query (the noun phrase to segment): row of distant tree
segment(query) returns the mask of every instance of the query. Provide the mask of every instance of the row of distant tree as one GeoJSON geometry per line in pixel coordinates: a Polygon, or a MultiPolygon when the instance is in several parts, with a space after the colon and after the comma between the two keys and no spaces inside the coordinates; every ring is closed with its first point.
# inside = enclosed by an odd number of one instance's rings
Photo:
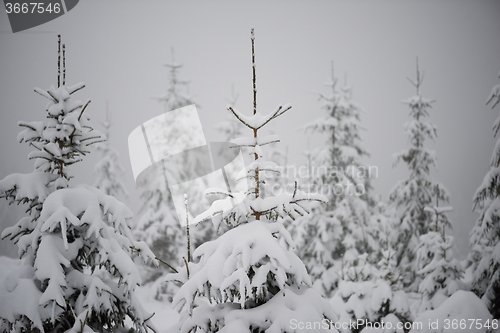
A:
{"type": "MultiPolygon", "coordinates": [[[[436,153],[426,146],[426,141],[437,139],[437,130],[430,120],[430,110],[435,101],[422,97],[420,90],[424,77],[417,62],[416,78],[411,81],[417,93],[403,102],[409,107],[410,120],[403,125],[411,145],[396,155],[396,163],[405,163],[409,172],[408,178],[397,182],[390,194],[388,203],[379,201],[372,197],[370,179],[364,171],[368,168],[360,161],[370,155],[363,146],[360,134],[361,124],[361,108],[352,100],[352,87],[339,85],[332,71],[327,84],[329,92],[319,94],[320,105],[325,115],[306,125],[305,130],[325,137],[325,145],[308,153],[307,168],[326,167],[336,172],[310,173],[308,177],[299,181],[311,188],[364,188],[363,194],[346,191],[329,191],[327,204],[313,206],[310,214],[295,220],[285,217],[285,223],[294,237],[297,253],[306,266],[316,289],[323,295],[343,304],[342,309],[337,315],[347,318],[378,320],[393,312],[401,321],[412,321],[422,312],[436,308],[458,290],[473,290],[497,319],[500,315],[496,301],[500,292],[498,262],[500,232],[496,204],[498,196],[496,171],[500,162],[496,150],[492,159],[492,168],[474,197],[474,206],[480,216],[471,234],[470,251],[466,261],[460,262],[452,255],[453,237],[446,233],[453,227],[448,217],[450,194],[444,185],[429,175],[437,160],[436,153]],[[367,296],[385,289],[385,295],[377,306],[362,312],[359,306],[367,296]],[[465,279],[465,270],[471,271],[472,281],[465,279]],[[348,169],[354,172],[337,172],[348,169]]],[[[178,253],[185,239],[178,223],[164,223],[166,215],[175,220],[175,214],[163,214],[147,237],[158,235],[157,230],[165,230],[166,234],[174,235],[168,228],[178,229],[169,243],[164,236],[148,239],[154,250],[164,251],[163,257],[177,263],[182,256],[178,253]]],[[[173,63],[166,65],[169,69],[170,85],[166,93],[160,100],[168,110],[196,103],[182,87],[187,83],[178,79],[179,64],[173,63]]],[[[241,136],[246,127],[231,115],[216,127],[228,141],[241,136]]],[[[286,166],[286,153],[281,149],[266,146],[266,154],[273,161],[286,166]]],[[[270,176],[265,186],[270,194],[275,183],[283,185],[284,177],[270,176]]],[[[487,103],[495,107],[500,97],[496,85],[487,103]]],[[[169,204],[165,203],[152,210],[150,205],[144,211],[159,211],[169,204]]],[[[233,91],[229,106],[235,107],[237,97],[233,91]]],[[[148,229],[148,217],[141,225],[147,235],[148,229]]],[[[158,298],[169,289],[163,286],[158,298]]],[[[494,128],[495,136],[498,128],[497,123],[494,128]]]]}

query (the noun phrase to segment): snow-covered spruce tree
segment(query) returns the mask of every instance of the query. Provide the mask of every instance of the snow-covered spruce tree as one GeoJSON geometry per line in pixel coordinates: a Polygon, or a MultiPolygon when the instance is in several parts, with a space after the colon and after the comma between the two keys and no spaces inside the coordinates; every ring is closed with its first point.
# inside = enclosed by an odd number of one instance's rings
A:
{"type": "Polygon", "coordinates": [[[378,272],[377,273],[378,277],[387,281],[394,290],[402,289],[401,283],[402,281],[402,274],[397,264],[396,249],[398,244],[399,228],[398,230],[399,223],[395,208],[381,201],[376,205],[373,215],[371,216],[372,224],[378,225],[376,236],[379,241],[378,255],[376,256],[380,259],[377,265],[378,272]]]}
{"type": "MultiPolygon", "coordinates": [[[[500,297],[500,185],[500,140],[498,140],[491,159],[489,172],[485,176],[481,185],[477,190],[474,196],[474,209],[481,213],[471,232],[470,244],[471,248],[468,259],[469,265],[472,265],[473,271],[473,290],[485,303],[495,318],[500,319],[500,308],[498,300],[500,297]]],[[[500,101],[500,83],[493,88],[486,104],[491,104],[493,109],[500,101]]],[[[500,126],[500,115],[494,123],[493,128],[494,136],[497,136],[500,126]]]]}
{"type": "Polygon", "coordinates": [[[29,158],[35,160],[35,170],[29,174],[11,174],[0,181],[0,195],[11,203],[26,204],[28,214],[12,227],[5,229],[1,236],[17,242],[22,265],[10,273],[0,285],[0,316],[3,331],[16,332],[111,332],[125,329],[127,317],[132,321],[135,331],[146,332],[149,314],[145,313],[135,295],[135,289],[140,281],[139,273],[131,258],[135,251],[144,259],[154,259],[153,255],[145,243],[135,241],[127,222],[133,215],[123,203],[94,187],[83,185],[70,187],[69,182],[72,177],[70,166],[80,161],[81,157],[88,154],[87,147],[103,139],[99,133],[93,129],[85,112],[90,101],[83,103],[73,98],[73,94],[85,87],[82,83],[71,86],[65,84],[65,46],[61,63],[61,45],[59,36],[58,77],[57,87],[52,86],[47,90],[36,88],[36,92],[49,100],[46,108],[47,116],[44,121],[18,122],[25,129],[17,135],[19,140],[37,149],[29,154],[29,158]]]}
{"type": "Polygon", "coordinates": [[[314,209],[312,214],[297,221],[295,230],[299,236],[298,243],[299,255],[304,261],[310,273],[325,295],[330,296],[337,285],[347,244],[355,251],[349,251],[353,264],[357,261],[357,255],[367,252],[372,252],[377,243],[371,235],[369,223],[369,197],[368,192],[370,188],[369,170],[360,160],[368,154],[362,145],[359,133],[361,108],[352,99],[351,88],[346,86],[341,89],[337,89],[337,80],[333,74],[333,65],[330,79],[326,84],[332,91],[328,94],[318,94],[326,115],[306,125],[306,130],[326,135],[327,141],[323,147],[313,152],[314,157],[309,168],[312,174],[311,181],[314,190],[328,195],[329,202],[314,209]],[[330,273],[323,273],[331,268],[330,273]]]}
{"type": "MultiPolygon", "coordinates": [[[[170,196],[170,192],[166,190],[154,189],[156,190],[144,190],[140,197],[143,201],[143,205],[139,212],[140,216],[134,230],[134,234],[140,239],[146,242],[151,249],[160,260],[171,265],[178,265],[182,256],[179,252],[185,245],[186,240],[185,232],[180,225],[170,196]]],[[[161,277],[169,271],[169,266],[159,266],[161,267],[150,266],[146,268],[148,271],[145,277],[145,283],[154,281],[158,284],[155,297],[162,300],[164,294],[171,298],[175,291],[175,287],[167,285],[161,277]]]]}
{"type": "MultiPolygon", "coordinates": [[[[203,244],[194,251],[194,258],[198,260],[189,264],[188,268],[170,278],[185,281],[174,299],[174,305],[182,311],[180,321],[167,332],[212,332],[229,333],[298,332],[295,322],[320,322],[326,319],[335,320],[328,303],[310,287],[310,280],[305,267],[301,261],[289,248],[282,245],[280,239],[291,247],[293,243],[290,235],[280,222],[284,216],[295,217],[306,213],[307,202],[314,200],[325,200],[324,196],[304,194],[296,186],[294,192],[276,197],[264,197],[261,188],[266,173],[277,171],[277,165],[264,159],[261,147],[275,141],[275,137],[263,137],[258,133],[266,124],[290,110],[290,106],[280,106],[269,114],[257,113],[255,67],[254,37],[252,28],[253,115],[247,116],[231,107],[227,108],[236,118],[253,132],[253,136],[233,140],[238,147],[248,147],[254,160],[246,169],[243,181],[248,181],[248,192],[232,193],[216,189],[207,190],[208,193],[226,194],[227,198],[213,203],[210,209],[195,218],[194,223],[211,217],[216,229],[222,222],[231,228],[217,239],[203,244]],[[234,206],[234,199],[243,201],[234,206]]],[[[316,325],[310,332],[320,331],[316,325]]]]}
{"type": "MultiPolygon", "coordinates": [[[[379,240],[381,247],[374,253],[376,258],[380,258],[379,263],[369,263],[367,253],[355,256],[351,252],[355,250],[351,245],[346,251],[340,272],[340,277],[337,290],[331,300],[332,306],[340,322],[345,322],[363,320],[372,323],[391,323],[393,328],[397,327],[398,323],[404,323],[412,320],[406,293],[402,290],[401,275],[397,266],[394,247],[397,242],[397,221],[391,208],[380,202],[375,208],[374,213],[371,218],[371,223],[378,225],[375,235],[379,240]],[[346,259],[350,257],[358,260],[354,263],[346,259]]],[[[370,331],[368,326],[364,328],[362,324],[344,331],[349,333],[370,331]]],[[[324,273],[330,274],[330,270],[324,273]]]]}
{"type": "Polygon", "coordinates": [[[183,66],[183,65],[175,61],[174,52],[172,47],[172,62],[165,64],[169,71],[168,76],[168,86],[167,91],[162,95],[155,98],[161,102],[164,106],[166,112],[170,111],[175,110],[184,106],[195,104],[194,99],[189,93],[188,89],[189,81],[180,80],[178,72],[183,66]]]}
{"type": "MultiPolygon", "coordinates": [[[[352,100],[352,87],[345,84],[341,87],[337,87],[337,79],[334,74],[332,62],[331,75],[325,85],[332,91],[328,94],[318,94],[322,109],[325,110],[325,115],[313,121],[305,126],[305,130],[320,134],[326,134],[327,138],[324,146],[314,153],[318,158],[314,161],[317,166],[326,166],[330,168],[320,176],[325,181],[332,185],[342,182],[346,178],[350,184],[343,184],[346,193],[354,192],[365,201],[370,201],[368,195],[371,188],[370,179],[367,173],[367,167],[362,163],[361,158],[369,156],[361,141],[360,133],[361,127],[361,118],[362,108],[352,100]]],[[[341,197],[334,201],[329,201],[327,208],[335,207],[341,197]]]]}
{"type": "Polygon", "coordinates": [[[124,170],[120,164],[118,159],[119,155],[117,151],[109,144],[110,136],[110,129],[112,125],[111,120],[111,114],[107,110],[106,119],[102,124],[104,128],[104,132],[106,139],[105,141],[96,145],[98,150],[102,156],[100,161],[95,165],[94,172],[96,179],[93,185],[98,188],[106,194],[115,197],[127,197],[128,193],[123,185],[121,177],[122,177],[124,170]]]}
{"type": "Polygon", "coordinates": [[[419,307],[412,312],[418,314],[424,311],[435,309],[440,305],[457,290],[462,289],[462,284],[460,280],[463,275],[463,269],[459,261],[453,257],[452,249],[453,243],[453,237],[446,234],[446,228],[451,228],[451,224],[446,214],[453,209],[450,207],[440,207],[437,201],[436,206],[431,207],[429,206],[425,207],[425,211],[429,212],[432,216],[429,232],[420,236],[420,241],[416,251],[417,273],[421,279],[418,289],[423,298],[415,304],[419,307]]]}
{"type": "Polygon", "coordinates": [[[416,87],[416,94],[403,102],[410,107],[410,114],[411,120],[404,125],[411,147],[395,154],[395,163],[404,162],[408,167],[410,173],[408,178],[397,183],[390,193],[390,201],[397,207],[400,214],[400,234],[399,245],[397,249],[397,261],[404,274],[404,283],[407,287],[415,281],[415,249],[419,241],[419,237],[429,231],[430,217],[424,208],[432,204],[433,197],[444,203],[449,203],[449,195],[447,189],[441,184],[432,179],[430,175],[432,167],[437,165],[435,151],[431,150],[424,146],[426,139],[434,140],[437,135],[437,128],[427,119],[431,105],[434,101],[425,98],[420,95],[420,88],[424,78],[419,71],[417,58],[416,80],[407,79],[416,87]]]}
{"type": "MultiPolygon", "coordinates": [[[[141,194],[142,205],[139,211],[140,217],[135,228],[136,235],[147,243],[159,259],[173,267],[180,265],[185,254],[182,250],[186,248],[186,231],[180,226],[169,188],[164,189],[144,190],[141,194]]],[[[172,61],[164,65],[168,68],[168,88],[164,95],[155,98],[164,106],[165,113],[188,105],[195,104],[193,99],[187,92],[188,81],[179,80],[179,70],[184,66],[175,61],[173,49],[172,50],[172,61]]],[[[149,271],[146,277],[147,282],[155,282],[156,286],[156,300],[165,297],[170,300],[178,289],[175,284],[166,282],[163,276],[173,271],[166,265],[162,265],[160,269],[149,267],[149,271]]]]}

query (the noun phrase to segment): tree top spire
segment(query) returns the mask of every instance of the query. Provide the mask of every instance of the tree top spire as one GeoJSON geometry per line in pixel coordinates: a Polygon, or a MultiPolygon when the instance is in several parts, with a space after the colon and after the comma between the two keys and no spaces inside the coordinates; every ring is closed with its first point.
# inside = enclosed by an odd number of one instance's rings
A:
{"type": "Polygon", "coordinates": [[[407,78],[410,82],[411,84],[415,86],[417,95],[421,94],[420,93],[419,90],[421,85],[423,82],[425,76],[425,72],[420,73],[418,59],[418,55],[416,58],[416,81],[414,81],[408,77],[407,78]]]}

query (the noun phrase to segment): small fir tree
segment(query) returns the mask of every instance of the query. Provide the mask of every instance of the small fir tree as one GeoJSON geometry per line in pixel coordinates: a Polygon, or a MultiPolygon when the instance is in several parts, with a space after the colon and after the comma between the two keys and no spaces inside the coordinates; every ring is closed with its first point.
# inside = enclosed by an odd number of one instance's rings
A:
{"type": "MultiPolygon", "coordinates": [[[[349,333],[370,331],[370,327],[365,327],[366,320],[376,326],[376,324],[388,326],[390,321],[393,329],[412,319],[407,294],[402,290],[401,275],[397,265],[394,247],[397,242],[397,222],[393,210],[383,203],[379,201],[371,218],[372,223],[378,225],[375,235],[380,240],[380,247],[375,254],[379,261],[374,264],[367,261],[367,254],[346,253],[347,258],[342,260],[342,264],[339,275],[338,287],[330,302],[341,322],[359,321],[360,325],[346,329],[349,333]]],[[[331,273],[331,269],[325,273],[331,273]]],[[[354,250],[351,245],[350,251],[354,250]]]]}
{"type": "MultiPolygon", "coordinates": [[[[471,232],[470,244],[471,250],[468,257],[469,266],[472,266],[473,272],[473,291],[484,301],[488,308],[495,318],[500,319],[500,308],[498,304],[498,295],[500,295],[500,186],[500,140],[498,140],[491,159],[489,172],[485,176],[481,185],[477,190],[474,196],[474,210],[481,213],[471,232]]],[[[500,83],[493,88],[491,93],[487,100],[487,105],[491,103],[493,109],[500,101],[500,83]]],[[[500,115],[494,123],[493,128],[494,136],[497,136],[500,126],[500,115]]]]}
{"type": "Polygon", "coordinates": [[[97,145],[97,149],[102,155],[101,159],[94,168],[94,175],[96,176],[96,180],[93,185],[98,188],[108,195],[115,197],[127,197],[128,193],[125,188],[122,182],[122,177],[124,170],[119,161],[119,154],[110,144],[110,130],[112,126],[111,117],[111,113],[107,109],[106,120],[102,124],[104,129],[105,141],[97,145]]]}
{"type": "Polygon", "coordinates": [[[188,268],[170,278],[185,281],[174,299],[174,305],[182,310],[180,321],[168,332],[249,332],[295,332],[290,320],[305,321],[320,321],[324,319],[334,319],[328,304],[310,288],[310,279],[302,262],[288,247],[294,246],[290,235],[280,221],[286,216],[295,217],[307,213],[307,202],[314,200],[324,200],[324,196],[304,194],[296,186],[294,192],[276,197],[265,197],[261,190],[266,173],[277,171],[277,165],[263,158],[261,147],[275,141],[275,137],[261,137],[258,131],[271,121],[289,110],[290,106],[280,106],[268,115],[257,112],[255,68],[254,38],[252,29],[253,92],[254,96],[253,115],[247,116],[230,107],[229,111],[243,124],[252,130],[254,136],[235,139],[234,144],[249,148],[254,160],[246,170],[246,179],[249,184],[247,192],[233,193],[214,189],[207,192],[227,195],[226,199],[215,201],[209,210],[195,218],[195,222],[211,217],[216,229],[222,222],[230,229],[216,240],[205,243],[195,250],[194,256],[199,262],[189,263],[188,268]],[[233,199],[243,199],[233,207],[233,199]],[[283,247],[280,240],[289,245],[283,247]]]}
{"type": "MultiPolygon", "coordinates": [[[[186,232],[180,225],[170,191],[168,187],[164,189],[144,190],[140,197],[143,202],[139,212],[140,217],[134,231],[140,239],[145,241],[160,260],[169,265],[162,265],[160,270],[150,266],[146,275],[147,282],[154,282],[156,291],[155,298],[159,300],[165,298],[170,301],[178,288],[176,284],[166,282],[164,276],[172,271],[171,267],[179,266],[182,262],[181,256],[185,256],[186,232]]],[[[184,66],[175,61],[174,52],[172,48],[172,61],[164,65],[168,68],[168,87],[166,93],[156,99],[163,104],[165,111],[167,112],[196,103],[186,90],[190,82],[179,79],[179,70],[184,66]]],[[[206,235],[195,231],[195,243],[206,235]]]]}
{"type": "Polygon", "coordinates": [[[366,168],[360,160],[368,154],[361,142],[359,132],[361,128],[360,121],[361,108],[352,99],[351,88],[347,86],[337,89],[337,80],[333,74],[333,65],[330,79],[326,84],[331,90],[330,94],[320,94],[319,98],[326,115],[306,125],[306,130],[321,134],[326,134],[327,140],[324,147],[312,153],[316,157],[307,163],[312,176],[309,184],[315,191],[327,194],[329,201],[327,205],[316,207],[310,216],[300,219],[295,225],[298,236],[298,252],[316,283],[325,295],[330,296],[337,286],[339,273],[342,268],[342,261],[352,254],[354,263],[358,254],[372,253],[377,244],[373,238],[369,221],[370,201],[368,192],[371,187],[366,168]]]}
{"type": "Polygon", "coordinates": [[[92,128],[86,109],[90,102],[83,103],[73,98],[73,94],[85,87],[82,83],[67,87],[65,80],[65,48],[63,44],[61,64],[61,44],[59,35],[58,78],[57,87],[52,86],[47,90],[36,88],[36,92],[49,100],[46,110],[47,116],[44,121],[18,122],[25,129],[17,135],[19,140],[37,149],[29,154],[29,158],[35,160],[35,170],[29,174],[11,174],[0,181],[0,197],[6,198],[11,203],[26,204],[28,214],[15,225],[4,230],[1,237],[10,239],[17,243],[22,265],[10,273],[0,287],[0,317],[4,331],[23,332],[102,332],[117,331],[126,327],[126,320],[131,320],[135,330],[145,333],[150,315],[145,313],[135,295],[135,290],[140,281],[138,270],[130,257],[136,252],[144,259],[154,259],[153,255],[144,242],[135,242],[127,222],[132,216],[131,211],[122,203],[97,188],[84,185],[70,187],[69,182],[72,177],[71,166],[89,153],[88,147],[104,138],[92,128]]]}
{"type": "Polygon", "coordinates": [[[420,307],[413,312],[418,314],[424,311],[435,309],[445,300],[455,292],[463,287],[460,280],[463,275],[463,269],[459,261],[453,257],[452,249],[453,243],[453,237],[446,234],[446,228],[451,228],[451,224],[447,216],[447,212],[451,211],[452,207],[439,207],[437,201],[434,207],[427,206],[424,210],[430,213],[432,217],[429,232],[420,236],[420,241],[416,251],[417,273],[421,279],[418,289],[423,298],[419,302],[415,303],[420,307]]]}
{"type": "Polygon", "coordinates": [[[172,62],[163,65],[169,69],[168,78],[168,86],[167,91],[162,95],[155,98],[161,102],[164,106],[166,112],[170,111],[175,110],[184,106],[195,104],[193,101],[194,99],[189,93],[188,89],[189,83],[191,82],[179,79],[179,71],[183,66],[183,65],[175,61],[174,52],[172,47],[172,62]]]}
{"type": "Polygon", "coordinates": [[[424,144],[426,139],[434,140],[437,135],[437,128],[426,119],[429,115],[429,110],[434,101],[421,97],[420,88],[424,78],[419,69],[417,60],[416,80],[407,79],[416,87],[416,95],[403,102],[410,107],[410,114],[411,120],[404,125],[409,138],[410,148],[406,149],[395,155],[395,163],[404,162],[408,167],[410,173],[408,178],[397,183],[390,193],[390,200],[397,208],[400,214],[400,234],[399,245],[397,249],[397,258],[398,264],[402,269],[405,278],[404,282],[407,287],[415,281],[415,249],[418,244],[419,237],[429,232],[430,216],[424,209],[432,203],[433,196],[436,195],[436,199],[447,204],[449,200],[448,190],[441,184],[432,179],[430,175],[432,167],[436,166],[437,161],[435,151],[428,149],[424,144]]]}

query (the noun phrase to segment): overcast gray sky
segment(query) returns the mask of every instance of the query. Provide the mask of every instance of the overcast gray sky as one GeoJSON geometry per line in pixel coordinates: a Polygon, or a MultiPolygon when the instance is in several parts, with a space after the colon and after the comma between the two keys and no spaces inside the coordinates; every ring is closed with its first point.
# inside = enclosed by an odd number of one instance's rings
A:
{"type": "MultiPolygon", "coordinates": [[[[32,91],[34,87],[47,88],[56,82],[56,34],[61,33],[67,46],[67,83],[84,82],[87,87],[77,95],[79,99],[93,99],[88,111],[95,123],[104,119],[107,100],[115,122],[110,143],[120,152],[131,197],[127,201],[134,211],[138,208],[127,148],[127,136],[136,126],[163,112],[163,107],[150,97],[162,94],[167,84],[167,69],[161,65],[171,59],[171,47],[175,47],[176,59],[184,64],[180,77],[191,81],[190,90],[200,105],[199,114],[206,129],[226,118],[225,108],[233,83],[240,97],[237,106],[241,111],[251,112],[250,28],[255,27],[259,109],[266,114],[280,103],[290,103],[293,109],[277,121],[276,130],[289,150],[291,162],[304,163],[307,136],[297,129],[304,123],[323,114],[314,91],[326,92],[325,82],[333,59],[336,74],[353,86],[354,99],[363,107],[364,143],[371,156],[365,163],[379,168],[379,177],[374,182],[376,193],[386,199],[391,188],[408,174],[403,165],[394,168],[392,155],[409,145],[402,126],[408,119],[408,108],[400,102],[416,92],[406,77],[414,77],[416,55],[426,75],[421,91],[422,95],[436,100],[429,119],[438,126],[438,140],[429,146],[437,151],[440,170],[433,175],[451,191],[451,204],[456,209],[451,215],[462,256],[466,250],[469,232],[478,214],[472,212],[472,197],[487,171],[495,141],[490,127],[499,112],[484,105],[492,86],[499,83],[500,57],[500,1],[493,1],[235,1],[177,1],[85,0],[60,18],[21,33],[12,34],[5,11],[0,11],[0,179],[13,172],[30,172],[34,164],[26,159],[29,147],[17,143],[17,120],[42,120],[46,100],[32,91]]],[[[92,182],[91,168],[98,157],[95,153],[75,168],[75,182],[92,182]]],[[[207,140],[217,139],[216,131],[206,131],[207,140]]],[[[321,144],[323,138],[311,137],[311,145],[321,144]]]]}

